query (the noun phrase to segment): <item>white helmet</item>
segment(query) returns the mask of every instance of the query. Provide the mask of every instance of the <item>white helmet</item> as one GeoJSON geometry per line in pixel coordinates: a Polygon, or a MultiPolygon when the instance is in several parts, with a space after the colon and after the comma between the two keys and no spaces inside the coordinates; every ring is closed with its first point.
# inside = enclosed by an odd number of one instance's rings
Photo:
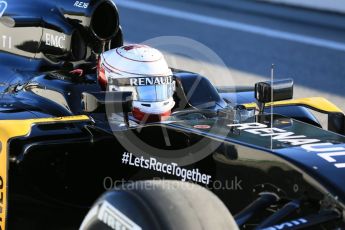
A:
{"type": "Polygon", "coordinates": [[[131,91],[133,94],[133,116],[140,121],[157,121],[163,119],[171,114],[171,110],[175,104],[173,97],[175,89],[175,83],[172,76],[172,71],[168,66],[164,57],[161,52],[148,46],[136,44],[132,44],[110,50],[101,54],[98,65],[98,78],[99,82],[103,88],[112,91],[131,91]]]}

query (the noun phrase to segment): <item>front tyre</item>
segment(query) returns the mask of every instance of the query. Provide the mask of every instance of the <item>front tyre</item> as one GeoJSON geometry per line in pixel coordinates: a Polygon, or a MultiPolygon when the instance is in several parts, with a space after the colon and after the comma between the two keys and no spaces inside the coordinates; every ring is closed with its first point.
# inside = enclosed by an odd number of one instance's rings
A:
{"type": "Polygon", "coordinates": [[[129,183],[121,187],[106,193],[100,198],[92,208],[84,220],[80,228],[82,230],[107,230],[114,229],[153,230],[164,229],[168,230],[173,229],[188,230],[193,229],[205,229],[230,230],[238,228],[233,218],[223,203],[212,193],[199,185],[178,181],[140,181],[133,183],[129,183]]]}

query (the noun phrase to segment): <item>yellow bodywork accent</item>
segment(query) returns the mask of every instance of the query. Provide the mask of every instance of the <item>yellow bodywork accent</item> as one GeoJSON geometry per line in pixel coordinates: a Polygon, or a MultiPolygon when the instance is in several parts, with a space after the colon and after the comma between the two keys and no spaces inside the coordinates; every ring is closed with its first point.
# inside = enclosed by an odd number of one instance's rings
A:
{"type": "MultiPolygon", "coordinates": [[[[331,102],[326,99],[322,97],[312,97],[310,98],[303,98],[290,100],[273,102],[273,106],[283,106],[298,105],[308,107],[312,109],[314,109],[320,112],[327,113],[343,113],[343,111],[331,102]]],[[[248,109],[252,109],[257,108],[257,104],[255,103],[251,103],[247,104],[243,105],[248,109]]],[[[266,103],[265,106],[268,107],[272,105],[272,103],[266,103]]]]}
{"type": "Polygon", "coordinates": [[[8,141],[13,138],[18,137],[25,136],[29,135],[31,131],[31,127],[35,124],[39,124],[50,123],[87,121],[91,119],[87,116],[82,115],[80,116],[59,117],[53,118],[31,119],[23,120],[0,120],[0,141],[1,146],[0,157],[0,230],[5,230],[6,228],[7,205],[8,199],[7,194],[8,184],[7,180],[8,174],[8,141]]]}

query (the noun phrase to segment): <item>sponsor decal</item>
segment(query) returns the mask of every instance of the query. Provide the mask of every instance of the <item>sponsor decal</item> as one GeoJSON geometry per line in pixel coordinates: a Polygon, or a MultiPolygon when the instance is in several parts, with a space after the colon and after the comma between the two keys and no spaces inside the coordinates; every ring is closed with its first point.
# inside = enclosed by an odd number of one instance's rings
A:
{"type": "Polygon", "coordinates": [[[64,46],[66,38],[66,35],[53,35],[55,34],[46,33],[45,36],[45,44],[49,46],[52,46],[58,48],[65,49],[65,46],[64,46]]]}
{"type": "Polygon", "coordinates": [[[345,156],[345,148],[341,146],[336,146],[332,143],[327,142],[323,142],[318,139],[311,139],[304,135],[297,135],[293,132],[289,132],[285,130],[277,128],[271,128],[264,124],[258,123],[246,123],[242,124],[230,124],[226,126],[231,127],[235,127],[240,130],[264,137],[270,137],[274,140],[285,143],[289,143],[293,146],[299,146],[305,150],[309,152],[315,152],[321,158],[332,164],[337,168],[345,168],[345,162],[338,162],[337,158],[341,156],[345,156]]]}
{"type": "Polygon", "coordinates": [[[195,125],[194,128],[199,129],[209,129],[212,127],[209,125],[195,125]]]}
{"type": "Polygon", "coordinates": [[[4,181],[2,176],[0,176],[0,230],[2,230],[2,227],[4,223],[5,219],[4,220],[5,216],[5,212],[4,201],[4,195],[5,197],[4,192],[5,194],[4,187],[5,189],[4,181]]]}
{"type": "Polygon", "coordinates": [[[173,80],[172,76],[166,76],[162,77],[147,77],[131,78],[129,79],[131,87],[132,86],[140,86],[155,85],[170,84],[174,81],[173,80]]]}
{"type": "Polygon", "coordinates": [[[1,43],[0,41],[0,45],[2,48],[11,49],[12,47],[12,38],[11,36],[3,35],[0,37],[1,43]]]}
{"type": "Polygon", "coordinates": [[[306,219],[302,218],[295,220],[288,222],[287,222],[273,226],[267,228],[261,229],[264,230],[281,230],[293,228],[295,229],[298,226],[302,224],[305,224],[309,222],[306,219]]]}
{"type": "Polygon", "coordinates": [[[177,163],[163,163],[159,162],[156,158],[151,157],[148,159],[144,158],[143,156],[139,157],[134,156],[133,154],[128,152],[124,152],[122,156],[122,163],[128,165],[146,169],[152,170],[179,177],[183,181],[187,180],[205,184],[208,185],[211,179],[211,176],[203,173],[199,172],[199,169],[187,169],[179,167],[177,163]]]}
{"type": "Polygon", "coordinates": [[[0,19],[2,17],[7,8],[7,2],[5,1],[0,1],[0,19]]]}
{"type": "Polygon", "coordinates": [[[89,5],[90,4],[86,2],[76,1],[75,2],[73,6],[75,7],[87,9],[89,5]]]}
{"type": "Polygon", "coordinates": [[[104,223],[112,229],[117,230],[141,230],[142,228],[135,223],[125,215],[109,203],[106,201],[104,201],[100,208],[98,215],[98,219],[104,223]]]}

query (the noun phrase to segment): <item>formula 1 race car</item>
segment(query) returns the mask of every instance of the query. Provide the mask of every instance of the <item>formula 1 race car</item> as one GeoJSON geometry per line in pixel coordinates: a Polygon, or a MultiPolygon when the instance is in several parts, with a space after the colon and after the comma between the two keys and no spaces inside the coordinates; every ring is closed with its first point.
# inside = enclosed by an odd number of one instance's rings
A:
{"type": "Polygon", "coordinates": [[[102,52],[124,45],[116,4],[109,0],[90,0],[83,2],[71,0],[48,1],[0,0],[0,7],[0,145],[0,229],[247,229],[344,229],[345,184],[342,180],[345,175],[345,116],[339,108],[324,98],[293,99],[293,83],[291,79],[256,83],[254,87],[214,87],[205,76],[173,68],[173,80],[177,83],[174,98],[176,104],[170,117],[162,122],[138,123],[131,121],[133,98],[132,92],[104,91],[97,78],[96,69],[97,58],[102,52]],[[328,114],[328,128],[324,129],[311,110],[328,114]]]}

